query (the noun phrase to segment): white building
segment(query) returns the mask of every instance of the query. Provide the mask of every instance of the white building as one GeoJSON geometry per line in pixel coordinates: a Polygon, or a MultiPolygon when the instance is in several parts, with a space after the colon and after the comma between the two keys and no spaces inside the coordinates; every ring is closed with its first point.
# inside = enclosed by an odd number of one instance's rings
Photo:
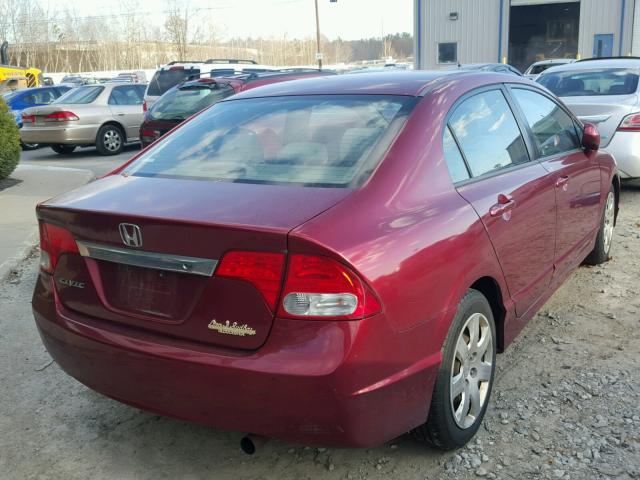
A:
{"type": "Polygon", "coordinates": [[[582,58],[635,55],[640,56],[640,0],[414,0],[414,28],[416,68],[424,69],[445,68],[451,64],[486,63],[506,62],[523,69],[535,61],[551,58],[582,58]]]}

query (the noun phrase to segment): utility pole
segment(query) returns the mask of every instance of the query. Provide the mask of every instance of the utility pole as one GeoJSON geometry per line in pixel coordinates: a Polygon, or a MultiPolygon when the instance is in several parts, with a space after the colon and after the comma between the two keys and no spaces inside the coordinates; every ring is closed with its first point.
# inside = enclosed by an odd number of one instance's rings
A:
{"type": "Polygon", "coordinates": [[[320,28],[319,17],[318,0],[315,0],[315,4],[316,26],[317,48],[316,58],[318,62],[318,66],[321,71],[322,69],[322,54],[321,49],[320,28]]]}

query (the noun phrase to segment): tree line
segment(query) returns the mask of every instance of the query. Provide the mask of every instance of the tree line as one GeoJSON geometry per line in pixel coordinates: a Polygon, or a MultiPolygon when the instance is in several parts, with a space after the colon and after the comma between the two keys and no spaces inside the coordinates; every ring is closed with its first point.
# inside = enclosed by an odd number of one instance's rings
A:
{"type": "MultiPolygon", "coordinates": [[[[12,64],[39,68],[46,72],[71,72],[154,68],[174,60],[204,60],[210,58],[238,58],[255,60],[260,63],[280,66],[311,65],[315,63],[316,39],[274,38],[244,38],[220,39],[217,34],[214,10],[192,8],[187,0],[172,0],[164,4],[165,10],[156,13],[160,18],[153,22],[148,21],[139,0],[111,0],[116,8],[114,14],[98,14],[84,17],[68,6],[51,8],[49,2],[43,4],[38,0],[0,0],[0,41],[5,39],[10,42],[9,59],[12,64]]],[[[408,32],[377,38],[357,40],[328,39],[324,37],[320,40],[325,64],[347,63],[391,57],[403,59],[411,56],[413,51],[413,38],[408,32]]]]}

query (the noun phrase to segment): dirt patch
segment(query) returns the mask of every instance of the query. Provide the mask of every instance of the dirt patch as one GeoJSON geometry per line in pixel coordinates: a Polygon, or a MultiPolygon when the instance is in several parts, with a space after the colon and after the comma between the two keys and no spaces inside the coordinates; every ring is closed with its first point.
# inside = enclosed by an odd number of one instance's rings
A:
{"type": "Polygon", "coordinates": [[[210,429],[148,414],[101,396],[64,374],[45,352],[31,318],[29,301],[37,268],[36,254],[21,266],[14,279],[0,285],[0,457],[0,472],[7,478],[229,479],[421,479],[469,479],[478,477],[508,479],[640,479],[640,217],[640,186],[626,186],[622,194],[621,212],[613,246],[613,259],[602,267],[581,267],[544,307],[506,352],[498,357],[498,375],[485,421],[473,444],[459,451],[444,453],[423,447],[406,435],[375,449],[358,450],[309,448],[270,441],[251,458],[239,451],[240,433],[210,429]]]}

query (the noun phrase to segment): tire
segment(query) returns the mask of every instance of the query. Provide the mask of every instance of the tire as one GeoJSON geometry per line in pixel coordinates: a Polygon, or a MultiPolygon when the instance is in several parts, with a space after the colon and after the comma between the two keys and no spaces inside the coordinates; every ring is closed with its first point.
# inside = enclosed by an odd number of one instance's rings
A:
{"type": "Polygon", "coordinates": [[[96,148],[101,155],[106,156],[116,155],[122,152],[125,141],[124,133],[118,126],[110,124],[102,126],[99,130],[96,139],[96,148]]]}
{"type": "Polygon", "coordinates": [[[76,148],[76,146],[74,145],[66,145],[61,144],[57,145],[52,145],[51,147],[54,151],[55,152],[59,154],[69,154],[73,152],[76,148]]]}
{"type": "Polygon", "coordinates": [[[23,151],[29,151],[34,150],[40,148],[40,144],[26,144],[21,142],[21,147],[23,151]]]}
{"type": "Polygon", "coordinates": [[[594,248],[584,261],[589,265],[598,265],[604,263],[610,259],[610,253],[613,237],[613,233],[615,222],[615,218],[616,202],[614,189],[612,184],[609,190],[601,220],[594,248]]]}
{"type": "Polygon", "coordinates": [[[461,301],[443,346],[442,363],[438,372],[432,397],[429,415],[426,423],[414,429],[412,433],[416,439],[431,446],[444,450],[449,450],[462,447],[474,436],[481,424],[488,405],[495,375],[496,351],[496,333],[494,320],[491,308],[485,296],[476,290],[470,289],[461,301]],[[460,385],[460,392],[455,396],[450,394],[453,384],[460,385]],[[475,345],[471,331],[474,324],[478,326],[475,345]],[[474,389],[479,395],[471,395],[474,389]],[[460,340],[461,349],[457,349],[460,340]],[[465,356],[464,362],[459,360],[465,356]]]}

